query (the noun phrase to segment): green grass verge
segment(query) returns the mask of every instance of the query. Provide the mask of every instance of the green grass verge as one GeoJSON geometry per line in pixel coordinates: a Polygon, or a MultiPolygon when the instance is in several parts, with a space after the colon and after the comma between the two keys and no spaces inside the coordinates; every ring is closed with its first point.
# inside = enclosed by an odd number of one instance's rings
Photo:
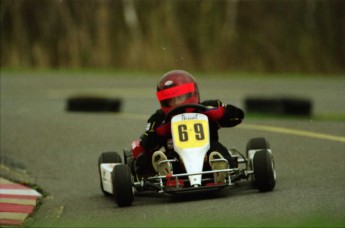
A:
{"type": "MultiPolygon", "coordinates": [[[[154,77],[156,78],[162,76],[166,72],[173,69],[161,70],[157,71],[138,69],[110,68],[87,68],[89,67],[81,68],[28,68],[30,67],[14,68],[5,67],[1,69],[1,74],[21,74],[23,73],[32,75],[33,74],[62,75],[69,75],[72,77],[77,75],[94,76],[115,76],[113,77],[122,76],[130,77],[137,76],[154,77]]],[[[206,71],[197,71],[186,69],[181,69],[187,71],[194,75],[195,77],[199,78],[254,78],[258,79],[263,78],[285,78],[290,80],[309,79],[317,78],[324,79],[345,79],[344,74],[324,74],[318,73],[312,74],[308,73],[298,73],[290,72],[292,73],[283,72],[279,73],[259,72],[244,72],[232,71],[226,72],[206,71]]]]}

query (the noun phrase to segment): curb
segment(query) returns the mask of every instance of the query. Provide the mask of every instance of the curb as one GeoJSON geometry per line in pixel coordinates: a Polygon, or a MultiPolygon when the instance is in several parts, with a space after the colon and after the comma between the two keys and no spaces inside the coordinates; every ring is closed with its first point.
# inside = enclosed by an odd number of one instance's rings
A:
{"type": "Polygon", "coordinates": [[[0,226],[6,225],[7,226],[17,226],[22,225],[27,217],[33,213],[37,204],[38,199],[42,197],[40,193],[33,189],[28,187],[21,184],[14,183],[4,178],[0,177],[0,226]]]}

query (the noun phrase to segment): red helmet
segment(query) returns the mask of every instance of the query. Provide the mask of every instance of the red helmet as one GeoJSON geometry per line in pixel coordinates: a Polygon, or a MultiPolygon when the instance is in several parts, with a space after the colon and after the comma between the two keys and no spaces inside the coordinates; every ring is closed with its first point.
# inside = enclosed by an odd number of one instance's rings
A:
{"type": "Polygon", "coordinates": [[[157,88],[157,97],[161,105],[161,108],[164,112],[166,114],[173,108],[179,105],[184,104],[190,103],[199,104],[199,93],[197,83],[193,76],[187,72],[182,70],[174,70],[164,74],[158,83],[157,88]]]}

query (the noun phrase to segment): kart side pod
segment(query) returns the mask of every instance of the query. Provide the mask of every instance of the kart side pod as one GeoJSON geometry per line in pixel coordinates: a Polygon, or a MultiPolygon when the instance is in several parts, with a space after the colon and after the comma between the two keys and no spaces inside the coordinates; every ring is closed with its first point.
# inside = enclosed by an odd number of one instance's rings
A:
{"type": "Polygon", "coordinates": [[[104,192],[105,191],[109,193],[114,194],[113,191],[112,174],[113,171],[115,171],[114,167],[118,165],[121,165],[121,163],[103,163],[99,165],[101,166],[100,167],[101,179],[104,192]]]}

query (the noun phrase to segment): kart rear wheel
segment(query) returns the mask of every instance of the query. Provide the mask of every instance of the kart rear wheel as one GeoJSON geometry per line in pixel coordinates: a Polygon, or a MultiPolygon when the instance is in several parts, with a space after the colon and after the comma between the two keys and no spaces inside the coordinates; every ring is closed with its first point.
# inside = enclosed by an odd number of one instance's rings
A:
{"type": "Polygon", "coordinates": [[[131,173],[130,168],[126,165],[120,164],[122,165],[116,165],[112,173],[112,179],[113,191],[115,199],[119,207],[131,206],[134,197],[132,185],[133,187],[133,182],[131,173]]]}
{"type": "Polygon", "coordinates": [[[98,163],[98,167],[100,180],[100,184],[101,190],[105,196],[110,196],[113,195],[109,193],[104,190],[102,180],[100,165],[103,163],[122,163],[122,160],[120,156],[117,152],[104,152],[99,156],[98,163]]]}
{"type": "Polygon", "coordinates": [[[257,138],[253,138],[248,141],[246,149],[247,154],[246,154],[248,159],[249,153],[248,155],[249,150],[266,149],[270,149],[270,147],[269,143],[265,138],[259,137],[257,138]]]}
{"type": "Polygon", "coordinates": [[[129,150],[124,150],[123,153],[124,160],[124,164],[128,165],[130,168],[133,175],[134,173],[134,160],[132,154],[133,153],[129,150]]]}
{"type": "Polygon", "coordinates": [[[256,152],[253,159],[254,181],[255,184],[258,188],[260,192],[263,192],[272,191],[275,186],[276,181],[276,177],[274,161],[272,155],[270,151],[266,149],[263,149],[256,152]]]}

